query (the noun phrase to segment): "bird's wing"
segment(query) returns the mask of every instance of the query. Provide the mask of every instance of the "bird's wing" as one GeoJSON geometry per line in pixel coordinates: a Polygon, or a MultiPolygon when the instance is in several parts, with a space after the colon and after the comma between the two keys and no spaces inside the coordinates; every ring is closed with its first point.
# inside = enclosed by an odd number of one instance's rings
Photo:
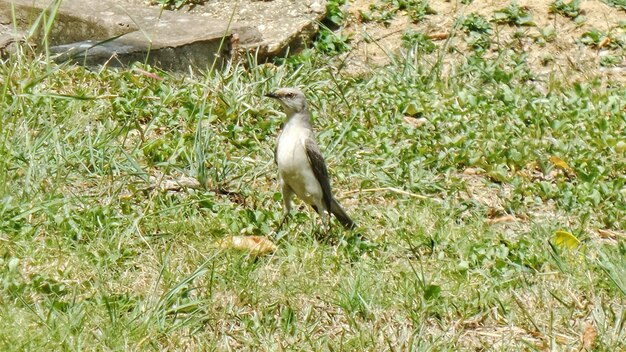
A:
{"type": "Polygon", "coordinates": [[[304,144],[307,157],[314,174],[322,189],[323,195],[323,200],[327,210],[330,211],[332,198],[331,189],[327,168],[323,157],[316,142],[312,137],[307,137],[304,144]]]}

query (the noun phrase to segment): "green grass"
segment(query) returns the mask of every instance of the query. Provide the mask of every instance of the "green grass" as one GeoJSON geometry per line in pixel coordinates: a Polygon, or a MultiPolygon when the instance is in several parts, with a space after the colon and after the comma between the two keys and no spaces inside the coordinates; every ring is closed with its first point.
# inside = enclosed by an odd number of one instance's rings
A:
{"type": "Polygon", "coordinates": [[[368,12],[361,11],[360,14],[362,20],[367,22],[371,21],[383,23],[387,26],[391,24],[391,22],[399,12],[404,12],[413,23],[417,23],[423,20],[427,15],[436,13],[429,5],[427,0],[380,0],[375,3],[370,5],[368,12]]]}
{"type": "Polygon", "coordinates": [[[626,91],[622,85],[605,86],[600,80],[572,84],[534,75],[522,54],[503,50],[494,59],[471,55],[453,65],[448,76],[438,76],[440,61],[427,59],[418,49],[386,66],[356,79],[336,72],[334,59],[312,53],[286,60],[282,66],[234,64],[219,72],[180,77],[143,66],[122,70],[89,70],[79,67],[50,64],[22,53],[8,58],[0,68],[2,124],[0,138],[0,349],[5,350],[247,350],[492,350],[579,349],[586,323],[597,332],[594,351],[615,351],[625,348],[626,244],[623,237],[602,240],[594,231],[626,229],[626,155],[623,147],[626,124],[626,91]],[[354,235],[335,226],[331,238],[319,239],[315,215],[303,207],[279,235],[272,232],[281,218],[280,194],[276,185],[273,149],[283,118],[277,105],[261,96],[279,85],[303,87],[310,99],[320,144],[328,163],[337,196],[361,228],[354,235]],[[225,235],[273,235],[279,250],[259,259],[215,245],[225,235]],[[198,177],[207,188],[165,192],[150,186],[183,175],[198,177]],[[556,245],[554,231],[566,230],[582,242],[577,248],[556,245]],[[416,128],[404,123],[403,111],[413,111],[428,122],[416,128]],[[488,224],[492,214],[517,216],[518,223],[488,224]],[[152,78],[136,68],[160,74],[162,81],[152,78]],[[469,168],[478,175],[463,174],[469,168]]]}

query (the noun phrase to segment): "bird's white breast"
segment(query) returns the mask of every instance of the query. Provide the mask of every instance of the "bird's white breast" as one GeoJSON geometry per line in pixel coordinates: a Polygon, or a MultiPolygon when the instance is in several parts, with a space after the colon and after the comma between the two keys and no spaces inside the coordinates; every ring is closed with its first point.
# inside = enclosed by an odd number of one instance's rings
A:
{"type": "Polygon", "coordinates": [[[287,124],[278,141],[276,158],[279,169],[281,173],[297,173],[304,163],[308,164],[304,142],[306,137],[303,132],[307,132],[304,130],[300,131],[299,129],[287,124]]]}
{"type": "Polygon", "coordinates": [[[299,198],[310,204],[317,204],[322,197],[322,189],[313,172],[308,159],[305,146],[306,139],[310,136],[311,131],[296,124],[291,124],[287,123],[279,138],[276,153],[276,160],[278,167],[279,174],[283,182],[290,186],[299,198]]]}

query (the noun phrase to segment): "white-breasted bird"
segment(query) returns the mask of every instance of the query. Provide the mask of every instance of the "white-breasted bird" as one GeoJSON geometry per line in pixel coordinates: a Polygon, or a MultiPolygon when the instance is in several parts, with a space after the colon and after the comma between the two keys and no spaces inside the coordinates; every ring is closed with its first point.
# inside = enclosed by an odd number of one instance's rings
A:
{"type": "Polygon", "coordinates": [[[311,124],[311,116],[304,93],[294,88],[281,88],[265,95],[268,97],[277,99],[285,110],[287,120],[278,138],[275,153],[275,159],[278,169],[279,178],[282,189],[285,216],[281,224],[281,226],[290,214],[292,203],[292,197],[294,193],[305,202],[313,207],[322,218],[322,222],[326,224],[328,214],[333,214],[346,229],[354,229],[356,225],[332,195],[330,182],[326,164],[317,144],[311,124]]]}

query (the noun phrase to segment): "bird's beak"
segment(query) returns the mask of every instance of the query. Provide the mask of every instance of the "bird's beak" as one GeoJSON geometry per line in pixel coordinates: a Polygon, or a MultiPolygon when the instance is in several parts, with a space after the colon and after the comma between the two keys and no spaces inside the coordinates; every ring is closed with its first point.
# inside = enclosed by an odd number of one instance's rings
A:
{"type": "Polygon", "coordinates": [[[274,98],[278,98],[278,95],[274,92],[270,92],[264,95],[266,97],[274,98]]]}

